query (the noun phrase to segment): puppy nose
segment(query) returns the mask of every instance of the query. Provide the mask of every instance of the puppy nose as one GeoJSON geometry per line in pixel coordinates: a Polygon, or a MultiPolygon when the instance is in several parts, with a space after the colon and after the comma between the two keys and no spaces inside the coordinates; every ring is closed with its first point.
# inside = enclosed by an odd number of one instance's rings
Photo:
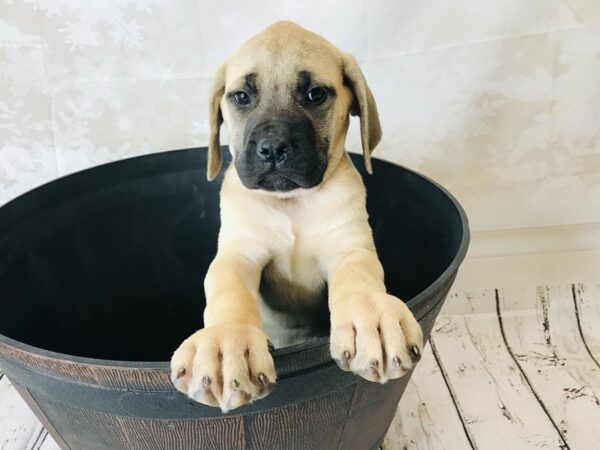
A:
{"type": "Polygon", "coordinates": [[[288,144],[283,140],[279,138],[275,137],[266,137],[261,139],[257,147],[257,152],[260,159],[264,161],[273,162],[277,163],[281,162],[285,159],[288,149],[288,144]]]}

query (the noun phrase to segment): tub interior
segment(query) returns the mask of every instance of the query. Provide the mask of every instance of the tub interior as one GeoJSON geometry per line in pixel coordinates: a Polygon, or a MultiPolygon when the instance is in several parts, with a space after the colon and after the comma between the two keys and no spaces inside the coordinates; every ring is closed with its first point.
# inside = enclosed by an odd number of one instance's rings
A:
{"type": "MultiPolygon", "coordinates": [[[[125,361],[166,361],[184,338],[202,326],[202,312],[204,308],[203,277],[215,253],[219,220],[218,195],[220,179],[210,184],[205,178],[206,152],[200,148],[145,156],[99,167],[52,182],[19,198],[0,209],[0,334],[40,348],[78,356],[125,361]]],[[[368,209],[378,251],[385,270],[388,291],[406,300],[411,299],[432,284],[452,262],[459,249],[462,237],[462,221],[454,203],[436,186],[418,175],[393,165],[375,160],[373,176],[364,176],[368,194],[368,209]]],[[[362,163],[354,156],[356,166],[362,171],[362,163]]]]}

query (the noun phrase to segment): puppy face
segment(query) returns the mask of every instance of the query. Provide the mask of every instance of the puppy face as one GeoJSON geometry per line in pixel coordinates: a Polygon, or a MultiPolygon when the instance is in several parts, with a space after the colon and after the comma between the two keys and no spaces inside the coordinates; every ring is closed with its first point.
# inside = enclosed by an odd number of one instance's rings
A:
{"type": "Polygon", "coordinates": [[[375,103],[357,64],[351,56],[341,52],[323,38],[290,22],[278,22],[248,41],[221,66],[217,74],[211,100],[211,141],[209,147],[209,180],[215,177],[220,168],[219,126],[224,120],[230,135],[230,148],[239,178],[247,188],[275,192],[287,192],[311,188],[321,183],[329,169],[341,156],[351,113],[360,116],[365,161],[370,169],[369,153],[379,139],[381,134],[375,103]]]}
{"type": "MultiPolygon", "coordinates": [[[[320,183],[327,167],[329,147],[332,139],[334,116],[336,108],[336,91],[330,80],[323,80],[308,70],[295,70],[286,77],[273,77],[256,67],[254,72],[246,73],[231,83],[226,90],[222,110],[231,135],[230,144],[233,150],[235,167],[242,182],[247,188],[283,192],[301,188],[312,188],[320,183]]],[[[270,56],[280,68],[290,63],[289,58],[273,51],[270,56]]]]}

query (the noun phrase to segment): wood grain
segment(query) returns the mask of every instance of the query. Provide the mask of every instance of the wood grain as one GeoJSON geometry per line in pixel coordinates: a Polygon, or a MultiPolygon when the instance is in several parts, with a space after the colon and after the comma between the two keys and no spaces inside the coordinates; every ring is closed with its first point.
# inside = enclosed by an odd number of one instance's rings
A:
{"type": "Polygon", "coordinates": [[[61,436],[66,443],[67,448],[92,450],[115,449],[126,449],[133,448],[121,423],[116,416],[95,412],[56,402],[46,401],[44,402],[38,401],[39,405],[47,415],[53,417],[53,424],[56,428],[61,430],[61,436]]]}
{"type": "Polygon", "coordinates": [[[170,370],[166,369],[159,369],[125,368],[94,365],[88,365],[89,369],[94,375],[95,380],[97,380],[97,385],[110,388],[140,390],[165,391],[172,391],[173,387],[170,378],[170,370]]]}
{"type": "Polygon", "coordinates": [[[438,364],[431,350],[431,346],[427,344],[422,359],[417,366],[403,395],[385,440],[384,445],[385,450],[443,450],[470,449],[471,445],[466,434],[438,364]]]}
{"type": "Polygon", "coordinates": [[[342,436],[342,432],[355,386],[351,385],[314,399],[289,405],[274,411],[246,416],[244,420],[246,430],[247,450],[254,450],[268,449],[273,450],[287,450],[291,449],[306,450],[316,450],[317,448],[336,449],[342,436]]]}
{"type": "Polygon", "coordinates": [[[83,383],[97,384],[97,381],[92,370],[86,365],[77,363],[70,361],[58,359],[33,353],[17,348],[0,341],[0,352],[4,358],[11,360],[20,364],[24,363],[30,367],[41,372],[54,374],[71,379],[75,379],[83,383]]]}
{"type": "Polygon", "coordinates": [[[181,420],[146,420],[134,418],[122,418],[118,419],[130,442],[132,450],[158,449],[181,450],[193,449],[220,450],[240,450],[245,449],[245,437],[242,416],[234,415],[215,419],[181,420]]]}
{"type": "Polygon", "coordinates": [[[566,443],[571,449],[583,449],[600,448],[600,428],[589,424],[600,424],[600,369],[591,358],[585,347],[578,327],[571,286],[559,286],[525,290],[521,289],[505,289],[498,293],[499,308],[506,337],[510,349],[542,403],[559,428],[566,443]]]}
{"type": "Polygon", "coordinates": [[[580,330],[585,345],[592,358],[600,368],[600,333],[599,329],[600,323],[600,285],[594,285],[574,284],[573,291],[577,317],[580,330]]]}
{"type": "Polygon", "coordinates": [[[474,295],[466,294],[449,296],[448,303],[438,318],[432,337],[435,352],[446,375],[467,430],[475,447],[485,449],[527,449],[556,448],[562,443],[561,438],[536,398],[504,344],[496,312],[495,291],[489,290],[474,295]]]}

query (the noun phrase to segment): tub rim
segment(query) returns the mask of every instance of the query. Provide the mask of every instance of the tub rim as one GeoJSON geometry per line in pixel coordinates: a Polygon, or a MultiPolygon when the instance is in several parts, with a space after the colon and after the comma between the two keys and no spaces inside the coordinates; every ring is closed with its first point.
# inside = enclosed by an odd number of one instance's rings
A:
{"type": "MultiPolygon", "coordinates": [[[[377,165],[391,165],[420,178],[430,183],[448,198],[458,213],[461,223],[462,234],[460,244],[456,254],[448,266],[428,287],[405,303],[410,307],[416,305],[437,292],[449,281],[455,276],[466,255],[470,241],[470,232],[468,219],[464,210],[455,197],[445,188],[437,182],[427,176],[394,162],[372,157],[375,174],[377,165]]],[[[114,360],[72,355],[38,347],[13,339],[0,333],[0,343],[14,348],[18,350],[50,359],[62,360],[83,365],[100,366],[109,368],[148,369],[163,371],[170,371],[170,361],[148,361],[114,360]]],[[[163,151],[121,159],[73,172],[49,181],[29,190],[6,203],[0,207],[0,211],[5,207],[51,184],[56,183],[73,176],[79,176],[87,171],[130,162],[138,159],[164,156],[171,153],[202,150],[206,151],[207,147],[198,147],[163,151]]],[[[293,354],[312,350],[317,352],[329,346],[329,338],[325,337],[308,343],[303,343],[276,349],[272,353],[276,366],[279,359],[293,354]]],[[[326,360],[316,360],[309,368],[317,368],[334,363],[330,357],[326,360]]],[[[358,158],[358,154],[348,153],[350,157],[358,158]]],[[[228,146],[221,146],[227,151],[228,146]]]]}

